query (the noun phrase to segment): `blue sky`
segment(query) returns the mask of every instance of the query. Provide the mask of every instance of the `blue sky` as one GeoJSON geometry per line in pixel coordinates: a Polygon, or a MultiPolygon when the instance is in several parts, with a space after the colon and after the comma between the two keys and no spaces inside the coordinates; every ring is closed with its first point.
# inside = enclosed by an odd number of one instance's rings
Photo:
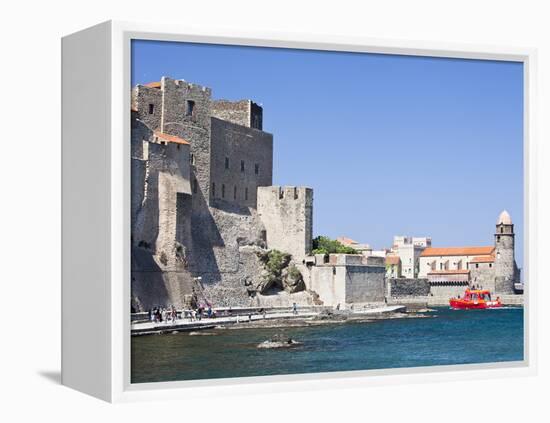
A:
{"type": "Polygon", "coordinates": [[[264,107],[264,130],[274,134],[274,184],[308,186],[314,188],[314,235],[346,236],[379,248],[391,246],[393,235],[432,236],[433,246],[460,246],[491,245],[497,216],[503,208],[508,210],[515,224],[517,262],[522,267],[523,229],[523,70],[522,63],[280,49],[143,41],[134,41],[132,49],[132,84],[155,81],[164,75],[212,87],[214,98],[253,100],[264,107]]]}

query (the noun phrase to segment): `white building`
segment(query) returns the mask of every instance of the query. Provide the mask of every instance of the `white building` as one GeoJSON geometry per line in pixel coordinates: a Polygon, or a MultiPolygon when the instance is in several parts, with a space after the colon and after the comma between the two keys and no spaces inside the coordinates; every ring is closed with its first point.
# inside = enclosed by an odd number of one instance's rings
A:
{"type": "Polygon", "coordinates": [[[399,256],[401,264],[401,275],[405,278],[414,278],[418,276],[418,271],[419,257],[425,249],[431,247],[431,237],[418,237],[398,236],[394,236],[392,251],[395,255],[399,256]]]}

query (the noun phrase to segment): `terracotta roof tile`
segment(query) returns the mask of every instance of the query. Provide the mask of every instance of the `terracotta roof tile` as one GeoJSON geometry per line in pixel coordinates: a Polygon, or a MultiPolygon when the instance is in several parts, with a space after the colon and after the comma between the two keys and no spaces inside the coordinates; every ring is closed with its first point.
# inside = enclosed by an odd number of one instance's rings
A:
{"type": "Polygon", "coordinates": [[[494,246],[484,246],[482,247],[454,247],[432,248],[434,247],[427,248],[421,253],[421,257],[451,256],[459,256],[463,255],[470,256],[474,256],[491,255],[494,250],[494,246]]]}
{"type": "Polygon", "coordinates": [[[159,138],[165,141],[174,143],[179,144],[188,145],[191,144],[187,141],[181,138],[176,136],[163,133],[159,131],[154,131],[154,135],[159,138]]]}
{"type": "Polygon", "coordinates": [[[470,262],[471,263],[490,263],[494,262],[495,258],[494,255],[484,255],[482,256],[477,256],[473,258],[470,262]]]}

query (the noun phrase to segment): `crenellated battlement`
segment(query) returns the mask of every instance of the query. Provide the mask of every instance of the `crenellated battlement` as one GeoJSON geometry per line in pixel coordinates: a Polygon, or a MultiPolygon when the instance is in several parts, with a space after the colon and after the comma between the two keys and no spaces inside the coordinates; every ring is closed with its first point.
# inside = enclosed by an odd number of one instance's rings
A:
{"type": "Polygon", "coordinates": [[[258,187],[258,198],[260,198],[260,190],[262,194],[261,196],[263,201],[274,202],[282,202],[305,201],[305,203],[312,202],[312,196],[313,190],[307,187],[291,186],[267,186],[267,187],[258,187]]]}

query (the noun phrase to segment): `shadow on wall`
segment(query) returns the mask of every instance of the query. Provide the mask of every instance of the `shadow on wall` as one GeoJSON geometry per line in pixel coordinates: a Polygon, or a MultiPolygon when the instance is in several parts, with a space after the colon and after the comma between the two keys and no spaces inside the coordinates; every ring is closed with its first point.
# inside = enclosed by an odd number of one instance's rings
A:
{"type": "MultiPolygon", "coordinates": [[[[228,213],[237,214],[245,216],[251,216],[249,207],[240,205],[232,202],[217,198],[212,200],[212,206],[224,212],[228,213]]],[[[223,239],[222,242],[223,244],[223,239]]]]}
{"type": "Polygon", "coordinates": [[[225,245],[214,219],[205,200],[203,192],[199,187],[199,192],[193,195],[192,200],[194,202],[191,217],[191,237],[192,241],[189,253],[189,271],[198,276],[202,276],[202,283],[212,283],[221,281],[221,275],[214,251],[214,247],[222,247],[225,245]]]}
{"type": "Polygon", "coordinates": [[[155,306],[161,305],[165,305],[169,303],[169,297],[162,271],[153,258],[152,251],[137,247],[133,247],[131,253],[131,287],[132,309],[137,310],[146,310],[155,306]]]}

